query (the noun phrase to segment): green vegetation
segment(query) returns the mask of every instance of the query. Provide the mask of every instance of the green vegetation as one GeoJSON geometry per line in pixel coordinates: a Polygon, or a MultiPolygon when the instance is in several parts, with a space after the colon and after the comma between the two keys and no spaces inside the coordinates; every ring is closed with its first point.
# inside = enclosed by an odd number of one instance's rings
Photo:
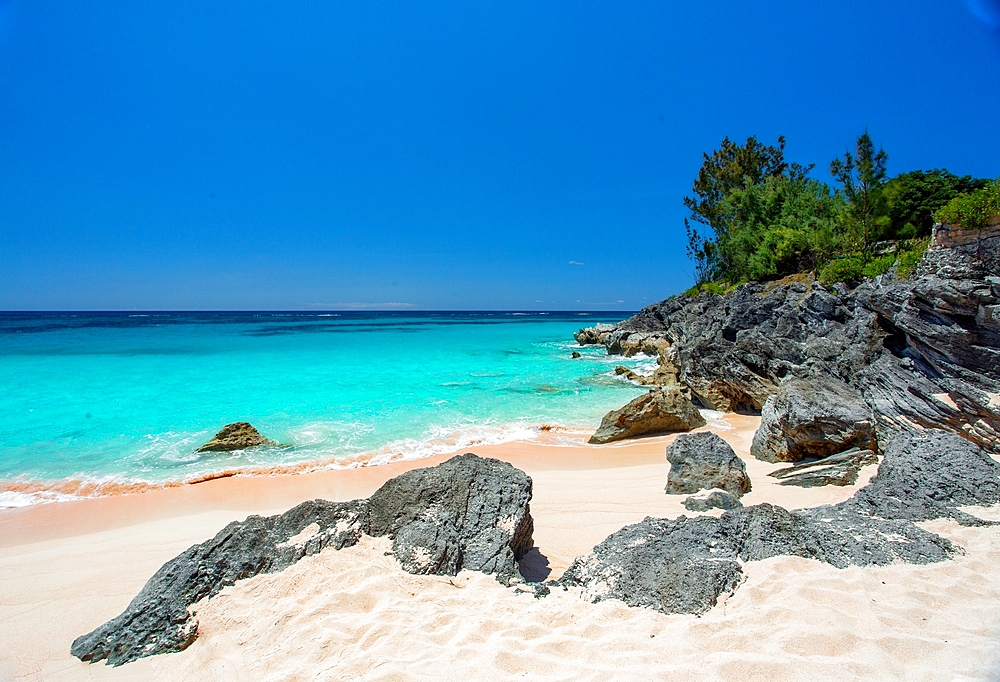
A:
{"type": "Polygon", "coordinates": [[[974,179],[970,176],[959,177],[943,169],[927,171],[915,171],[899,175],[886,183],[885,191],[889,220],[889,230],[886,239],[907,239],[917,237],[929,237],[934,221],[934,213],[958,195],[971,192],[986,186],[989,183],[985,180],[974,179]]]}
{"type": "Polygon", "coordinates": [[[787,162],[784,156],[785,140],[780,136],[772,147],[750,136],[742,146],[725,138],[718,150],[705,155],[692,194],[683,201],[690,214],[684,222],[688,238],[687,252],[697,265],[697,284],[686,294],[723,293],[749,280],[772,280],[807,271],[818,275],[823,282],[856,282],[895,270],[897,276],[910,276],[927,245],[934,219],[978,226],[1000,211],[1000,183],[957,176],[945,170],[915,171],[888,178],[888,154],[875,146],[867,131],[856,140],[855,149],[830,163],[830,172],[837,183],[837,190],[807,175],[814,167],[787,162]]]}
{"type": "Polygon", "coordinates": [[[982,188],[969,193],[956,196],[937,212],[937,218],[942,222],[959,225],[967,229],[983,228],[991,217],[1000,215],[1000,178],[998,180],[985,184],[982,188]]]}

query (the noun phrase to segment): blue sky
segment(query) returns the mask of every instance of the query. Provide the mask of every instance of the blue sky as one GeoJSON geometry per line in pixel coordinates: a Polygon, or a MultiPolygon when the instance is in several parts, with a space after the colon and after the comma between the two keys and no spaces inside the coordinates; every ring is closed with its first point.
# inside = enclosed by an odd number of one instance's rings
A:
{"type": "Polygon", "coordinates": [[[338,2],[104,2],[0,0],[0,309],[288,309],[411,306],[427,309],[635,309],[690,286],[694,269],[684,256],[683,198],[706,152],[724,137],[773,139],[784,134],[790,159],[817,165],[819,178],[866,126],[889,153],[891,173],[938,167],[989,178],[1000,174],[1000,0],[789,2],[338,2]]]}

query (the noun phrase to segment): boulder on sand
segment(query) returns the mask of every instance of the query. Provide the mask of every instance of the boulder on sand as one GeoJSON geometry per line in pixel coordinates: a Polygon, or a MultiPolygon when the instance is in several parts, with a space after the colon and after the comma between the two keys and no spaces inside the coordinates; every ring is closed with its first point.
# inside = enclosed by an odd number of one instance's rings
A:
{"type": "Polygon", "coordinates": [[[700,490],[717,488],[739,497],[751,490],[751,482],[746,473],[745,464],[722,438],[712,432],[680,435],[667,449],[667,459],[671,466],[669,471],[666,489],[666,494],[691,494],[700,490]]]}
{"type": "Polygon", "coordinates": [[[795,462],[810,458],[823,458],[854,448],[873,450],[876,444],[871,411],[859,393],[846,384],[832,377],[813,376],[807,379],[791,378],[782,381],[776,394],[766,399],[761,412],[762,421],[751,446],[751,455],[759,460],[770,462],[795,462]]]}
{"type": "Polygon", "coordinates": [[[705,425],[706,421],[688,397],[676,389],[653,388],[648,393],[633,400],[620,409],[611,411],[604,417],[600,426],[594,435],[588,440],[592,444],[601,444],[652,433],[687,431],[705,425]]]}
{"type": "Polygon", "coordinates": [[[166,563],[153,575],[123,613],[72,642],[71,653],[82,661],[118,665],[156,654],[182,651],[198,637],[197,620],[188,607],[238,581],[264,573],[274,573],[326,548],[339,549],[355,545],[363,534],[392,537],[393,553],[407,571],[420,574],[454,575],[463,568],[491,574],[507,585],[518,576],[518,563],[532,546],[533,524],[529,507],[533,483],[525,473],[504,462],[465,453],[434,467],[409,471],[387,482],[368,499],[343,502],[320,500],[307,501],[280,515],[265,517],[251,515],[243,522],[232,522],[211,539],[194,546],[166,563]]]}
{"type": "Polygon", "coordinates": [[[232,451],[265,445],[278,445],[278,443],[261,435],[249,422],[238,422],[226,425],[206,444],[197,449],[197,452],[218,451],[232,451]]]}

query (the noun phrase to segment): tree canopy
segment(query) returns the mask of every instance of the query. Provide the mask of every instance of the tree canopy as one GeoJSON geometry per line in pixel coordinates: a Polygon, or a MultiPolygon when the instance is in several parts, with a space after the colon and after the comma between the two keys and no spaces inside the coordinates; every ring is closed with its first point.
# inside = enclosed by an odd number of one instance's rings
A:
{"type": "Polygon", "coordinates": [[[713,290],[750,280],[771,279],[809,270],[829,281],[854,280],[883,273],[894,265],[902,269],[911,268],[918,259],[937,215],[962,215],[970,223],[1000,206],[1000,183],[956,175],[944,169],[910,172],[889,178],[887,151],[877,147],[866,130],[851,150],[830,162],[830,173],[837,183],[836,189],[807,175],[814,168],[785,160],[785,137],[778,137],[776,145],[767,145],[750,136],[742,146],[725,137],[717,150],[705,154],[691,193],[682,201],[690,213],[684,222],[688,240],[687,253],[696,263],[698,286],[712,285],[713,290]]]}

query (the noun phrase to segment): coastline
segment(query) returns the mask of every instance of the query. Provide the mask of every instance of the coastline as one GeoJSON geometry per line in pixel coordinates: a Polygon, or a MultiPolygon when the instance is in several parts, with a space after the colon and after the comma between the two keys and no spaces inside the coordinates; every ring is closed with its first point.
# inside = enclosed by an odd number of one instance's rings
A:
{"type": "MultiPolygon", "coordinates": [[[[304,500],[319,497],[340,500],[367,496],[388,479],[408,469],[436,465],[449,454],[382,465],[267,477],[231,477],[147,492],[25,507],[0,511],[0,675],[26,680],[277,679],[313,678],[324,668],[324,679],[421,679],[441,670],[493,680],[523,674],[535,679],[628,679],[670,676],[686,680],[800,679],[805,673],[824,679],[913,679],[982,679],[1000,651],[1000,539],[992,528],[961,528],[949,520],[925,524],[966,548],[968,552],[942,564],[839,569],[797,557],[780,557],[746,564],[747,584],[704,616],[665,615],[613,601],[591,605],[572,590],[538,600],[479,573],[463,572],[454,578],[406,575],[386,552],[385,540],[367,539],[354,548],[324,551],[284,571],[243,581],[198,607],[200,638],[185,652],[151,657],[118,668],[82,663],[68,654],[72,639],[119,613],[163,562],[249,513],[279,513],[304,500]]],[[[473,448],[480,456],[503,458],[534,478],[535,555],[521,570],[556,579],[571,561],[620,528],[649,516],[675,517],[683,513],[682,496],[665,496],[665,446],[677,436],[668,434],[597,446],[546,439],[473,448]]],[[[747,454],[759,417],[729,414],[708,428],[730,443],[746,463],[755,488],[742,499],[747,504],[771,502],[792,508],[843,501],[870,480],[877,467],[867,466],[854,486],[804,489],[784,486],[765,474],[784,465],[762,463],[747,454]]]]}

